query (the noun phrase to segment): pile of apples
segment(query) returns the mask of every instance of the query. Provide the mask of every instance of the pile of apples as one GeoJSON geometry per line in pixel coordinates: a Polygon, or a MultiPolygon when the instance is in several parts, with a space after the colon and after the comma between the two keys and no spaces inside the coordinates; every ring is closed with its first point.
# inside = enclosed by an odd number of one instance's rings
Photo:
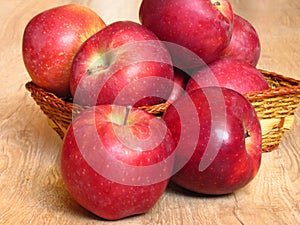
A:
{"type": "Polygon", "coordinates": [[[109,220],[116,220],[133,215],[146,213],[156,204],[170,181],[192,192],[211,195],[229,194],[244,187],[257,175],[261,162],[261,127],[253,107],[243,94],[269,88],[267,82],[256,67],[261,51],[259,38],[254,28],[248,21],[234,13],[229,0],[142,0],[139,12],[140,23],[129,21],[119,21],[106,25],[99,15],[87,7],[75,4],[65,5],[43,11],[31,19],[25,28],[22,47],[24,63],[29,74],[36,85],[62,98],[72,98],[73,102],[81,105],[90,106],[76,117],[70,125],[63,140],[61,155],[61,168],[62,178],[69,192],[79,204],[100,217],[109,220]],[[162,115],[156,116],[138,108],[167,102],[171,104],[162,115]]]}

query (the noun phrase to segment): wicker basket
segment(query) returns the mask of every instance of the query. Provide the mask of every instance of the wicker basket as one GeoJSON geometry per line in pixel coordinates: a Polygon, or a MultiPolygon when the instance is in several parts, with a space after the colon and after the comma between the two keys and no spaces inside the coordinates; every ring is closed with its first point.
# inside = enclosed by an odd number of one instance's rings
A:
{"type": "MultiPolygon", "coordinates": [[[[277,147],[285,131],[289,130],[293,123],[295,111],[300,101],[300,81],[272,72],[264,70],[260,70],[269,83],[270,89],[263,91],[249,93],[244,96],[252,103],[256,111],[261,124],[263,136],[262,147],[264,152],[270,151],[277,147]]],[[[26,85],[27,90],[30,91],[33,98],[48,118],[49,124],[60,136],[62,139],[68,126],[72,122],[72,117],[87,107],[74,104],[70,101],[61,99],[51,93],[45,91],[41,88],[37,87],[33,82],[28,82],[26,85]]],[[[144,110],[153,114],[159,114],[164,112],[169,105],[166,102],[160,105],[140,107],[144,110]]]]}

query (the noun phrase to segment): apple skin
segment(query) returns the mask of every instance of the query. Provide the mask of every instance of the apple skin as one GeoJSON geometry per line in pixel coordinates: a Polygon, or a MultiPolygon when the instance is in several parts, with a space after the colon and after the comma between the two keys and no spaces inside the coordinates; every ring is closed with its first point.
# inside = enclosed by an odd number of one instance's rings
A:
{"type": "Polygon", "coordinates": [[[68,4],[46,10],[33,17],[28,23],[23,34],[22,53],[25,66],[33,82],[44,89],[53,93],[60,97],[66,97],[70,96],[69,85],[69,79],[72,61],[75,54],[82,43],[89,37],[98,31],[105,27],[105,23],[95,12],[88,8],[80,5],[72,4],[68,4]]]}
{"type": "Polygon", "coordinates": [[[212,62],[220,56],[223,50],[229,43],[232,35],[233,13],[231,5],[228,0],[175,0],[171,1],[165,0],[143,0],[140,7],[139,14],[140,22],[151,30],[163,41],[175,43],[190,50],[196,54],[206,63],[212,62]]]}
{"type": "Polygon", "coordinates": [[[156,35],[144,26],[140,24],[130,21],[117,21],[107,26],[87,40],[79,49],[73,61],[72,70],[70,80],[70,89],[75,102],[82,105],[94,105],[107,104],[130,105],[139,106],[157,104],[167,100],[173,88],[173,68],[170,55],[164,44],[158,39],[156,35]]]}
{"type": "Polygon", "coordinates": [[[260,40],[257,32],[251,23],[244,18],[236,14],[234,14],[233,20],[233,24],[232,37],[229,44],[223,51],[222,56],[232,57],[238,59],[243,60],[249,63],[254,66],[256,66],[260,58],[261,50],[260,40]]]}
{"type": "MultiPolygon", "coordinates": [[[[233,90],[225,88],[213,87],[207,87],[202,89],[198,89],[181,97],[168,108],[163,116],[164,121],[172,133],[176,144],[181,140],[181,148],[176,147],[175,160],[175,165],[189,158],[188,162],[171,178],[174,183],[188,190],[198,193],[212,195],[221,195],[231,193],[240,189],[250,182],[256,175],[259,169],[261,162],[261,129],[259,121],[251,104],[244,96],[233,90]],[[196,124],[189,126],[181,124],[178,110],[188,110],[186,107],[186,102],[188,98],[192,99],[198,112],[197,116],[200,124],[196,124]],[[196,145],[194,149],[189,149],[191,145],[189,137],[199,128],[199,134],[196,145]],[[187,156],[191,150],[194,151],[191,157],[187,156]]],[[[196,119],[191,117],[191,120],[196,119]]]]}
{"type": "Polygon", "coordinates": [[[127,121],[124,126],[126,107],[122,106],[104,105],[99,105],[87,109],[77,116],[68,129],[64,138],[61,155],[61,171],[63,180],[69,192],[79,204],[91,212],[100,217],[109,220],[118,220],[133,215],[145,213],[155,205],[163,193],[167,185],[173,169],[174,159],[174,139],[162,120],[142,110],[131,108],[127,117],[127,121]]]}
{"type": "Polygon", "coordinates": [[[211,86],[219,86],[229,88],[234,90],[242,94],[245,94],[250,92],[266,90],[269,86],[266,80],[259,70],[252,65],[244,61],[236,59],[229,57],[223,57],[204,67],[203,67],[196,71],[189,80],[186,87],[186,91],[191,91],[200,88],[211,86]]]}

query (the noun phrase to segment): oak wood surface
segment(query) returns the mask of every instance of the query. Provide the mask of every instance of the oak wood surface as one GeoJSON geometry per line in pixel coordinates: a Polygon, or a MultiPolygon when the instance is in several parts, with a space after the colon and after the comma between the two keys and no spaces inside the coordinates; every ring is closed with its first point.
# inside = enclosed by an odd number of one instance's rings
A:
{"type": "MultiPolygon", "coordinates": [[[[233,194],[221,197],[210,197],[196,196],[182,191],[171,185],[154,208],[144,215],[137,216],[114,222],[104,221],[89,213],[78,205],[70,196],[66,190],[61,179],[59,164],[59,153],[62,142],[56,133],[48,126],[46,118],[25,89],[24,84],[30,80],[22,61],[21,48],[22,33],[28,21],[36,14],[51,7],[68,3],[79,3],[90,7],[101,15],[107,24],[119,20],[131,20],[138,21],[138,10],[141,0],[119,0],[115,1],[101,0],[78,1],[56,0],[49,1],[27,0],[0,0],[0,41],[1,45],[0,58],[0,212],[0,224],[110,224],[207,224],[300,224],[300,134],[300,108],[295,115],[295,122],[291,130],[286,133],[279,147],[272,152],[263,154],[262,165],[258,175],[249,185],[233,194]]],[[[233,9],[252,23],[260,35],[262,47],[262,53],[258,67],[300,79],[300,0],[232,0],[233,9]]]]}

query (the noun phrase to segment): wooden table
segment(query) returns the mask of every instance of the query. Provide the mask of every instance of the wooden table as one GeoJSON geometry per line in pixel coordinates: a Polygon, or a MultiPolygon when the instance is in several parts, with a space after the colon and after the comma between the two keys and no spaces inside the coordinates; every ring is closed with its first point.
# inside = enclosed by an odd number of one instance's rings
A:
{"type": "MultiPolygon", "coordinates": [[[[141,0],[120,0],[114,1],[102,0],[80,1],[54,0],[50,1],[28,0],[0,0],[0,17],[1,24],[0,39],[1,46],[0,57],[0,192],[0,224],[104,224],[108,223],[92,215],[79,206],[69,195],[62,182],[59,166],[59,155],[62,142],[56,133],[48,126],[46,118],[24,87],[25,83],[30,80],[22,61],[21,48],[22,33],[27,22],[36,14],[51,7],[71,2],[86,5],[98,12],[104,20],[108,23],[118,20],[131,20],[138,21],[138,8],[141,0]]],[[[171,188],[167,190],[155,207],[147,214],[126,219],[112,224],[234,224],[300,224],[300,135],[300,110],[298,110],[295,121],[295,126],[285,136],[277,149],[269,153],[264,153],[261,168],[258,175],[249,185],[233,194],[221,197],[200,197],[183,194],[171,188]]],[[[232,0],[234,11],[249,20],[256,28],[261,38],[262,52],[258,67],[300,79],[300,0],[266,0],[262,1],[232,0]]]]}

